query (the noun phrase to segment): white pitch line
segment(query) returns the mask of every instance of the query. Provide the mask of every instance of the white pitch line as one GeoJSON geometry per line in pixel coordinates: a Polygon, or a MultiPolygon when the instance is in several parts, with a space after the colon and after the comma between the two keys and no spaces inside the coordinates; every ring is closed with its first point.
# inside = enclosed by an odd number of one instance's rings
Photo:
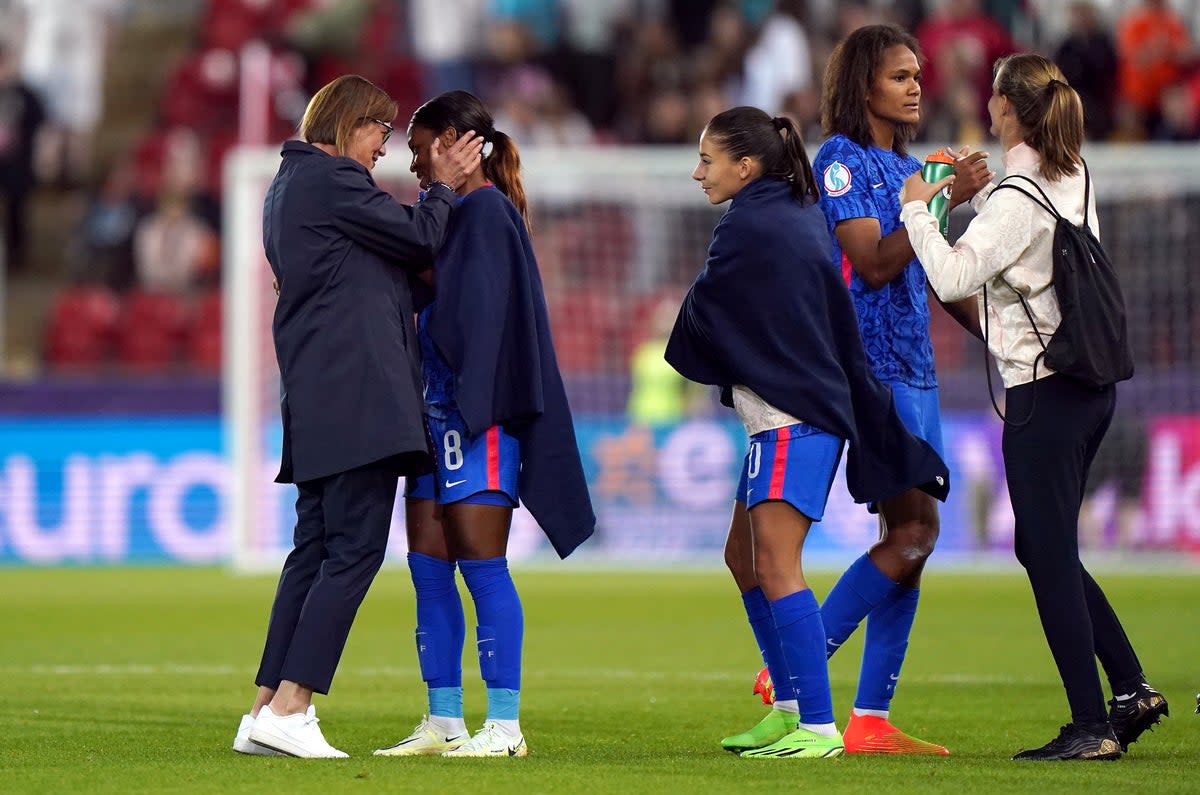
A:
{"type": "MultiPolygon", "coordinates": [[[[165,664],[98,664],[90,665],[44,664],[28,666],[0,666],[0,676],[212,676],[216,677],[253,676],[255,668],[224,665],[165,664]]],[[[753,671],[742,673],[679,671],[639,671],[624,669],[556,669],[548,671],[526,671],[526,680],[535,685],[537,680],[605,680],[706,683],[721,682],[753,682],[753,671]]],[[[904,676],[903,681],[912,683],[974,685],[1004,685],[1052,683],[1052,677],[1018,677],[996,674],[952,673],[904,676]]],[[[348,668],[340,670],[341,675],[371,678],[410,678],[419,676],[419,668],[384,666],[380,667],[348,668]]],[[[854,683],[858,680],[852,675],[831,674],[831,681],[836,684],[854,683]]]]}

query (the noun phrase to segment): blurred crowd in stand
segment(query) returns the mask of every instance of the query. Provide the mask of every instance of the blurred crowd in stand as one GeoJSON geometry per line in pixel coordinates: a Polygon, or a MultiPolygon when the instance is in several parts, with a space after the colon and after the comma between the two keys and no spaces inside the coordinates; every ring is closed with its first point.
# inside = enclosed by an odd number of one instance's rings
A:
{"type": "MultiPolygon", "coordinates": [[[[553,145],[693,144],[707,118],[730,105],[748,104],[795,117],[810,142],[819,142],[819,95],[824,63],[836,41],[860,25],[891,20],[914,30],[925,51],[923,138],[980,145],[986,138],[992,61],[1009,51],[1034,49],[1053,56],[1086,100],[1088,136],[1094,140],[1200,141],[1200,62],[1195,45],[1200,8],[1196,0],[886,0],[170,0],[0,0],[0,197],[8,272],[20,275],[42,266],[29,258],[27,208],[34,191],[67,192],[83,198],[75,213],[64,213],[54,243],[61,251],[54,273],[73,284],[49,311],[43,356],[52,365],[87,369],[120,363],[136,369],[220,367],[220,199],[222,157],[242,136],[266,145],[291,137],[311,92],[338,74],[359,72],[384,87],[400,103],[399,128],[423,99],[453,87],[476,91],[496,112],[496,123],[525,147],[553,145]],[[142,98],[154,118],[125,149],[99,163],[92,142],[108,120],[102,102],[105,74],[120,58],[164,75],[159,92],[142,98]],[[124,27],[145,13],[169,16],[190,33],[189,51],[172,62],[114,46],[124,27]],[[240,66],[252,41],[266,46],[262,69],[250,76],[269,105],[258,128],[238,128],[245,84],[240,66]]],[[[650,294],[635,314],[647,325],[662,294],[650,294]]],[[[610,283],[629,265],[617,253],[603,279],[610,283]]],[[[545,233],[568,247],[579,237],[551,225],[545,233]]],[[[622,367],[643,335],[636,332],[622,348],[622,367]]],[[[681,280],[668,278],[665,291],[678,291],[681,280]]]]}

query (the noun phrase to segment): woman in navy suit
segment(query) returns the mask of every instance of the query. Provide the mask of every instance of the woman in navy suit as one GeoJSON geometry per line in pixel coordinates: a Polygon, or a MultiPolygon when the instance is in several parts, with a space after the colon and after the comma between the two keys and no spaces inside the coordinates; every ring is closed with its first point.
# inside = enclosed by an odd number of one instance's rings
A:
{"type": "Polygon", "coordinates": [[[450,151],[433,153],[433,183],[419,207],[403,206],[376,185],[370,171],[386,149],[397,107],[385,92],[359,76],[344,76],[323,87],[307,105],[298,140],[283,144],[281,167],[267,193],[264,209],[264,247],[280,291],[272,328],[282,383],[283,452],[278,482],[295,483],[299,491],[293,549],[283,566],[256,683],[260,687],[251,712],[243,718],[233,748],[244,753],[280,753],[303,757],[346,757],[323,739],[311,703],[312,693],[327,693],[358,608],[384,557],[399,476],[430,471],[431,461],[423,425],[419,351],[414,338],[409,276],[432,266],[457,198],[454,191],[478,166],[481,141],[467,134],[450,151]]]}

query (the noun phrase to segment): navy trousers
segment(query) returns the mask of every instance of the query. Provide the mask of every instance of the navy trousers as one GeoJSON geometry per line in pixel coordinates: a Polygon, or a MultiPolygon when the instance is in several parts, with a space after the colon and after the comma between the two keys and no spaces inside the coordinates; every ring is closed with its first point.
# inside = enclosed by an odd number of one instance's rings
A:
{"type": "Polygon", "coordinates": [[[1093,390],[1056,373],[1034,382],[1006,390],[1007,415],[1017,421],[1033,415],[1025,426],[1003,428],[1003,451],[1007,480],[1015,521],[1015,552],[1030,581],[1043,629],[1066,691],[1074,723],[1101,724],[1108,720],[1096,664],[1097,657],[1116,692],[1129,692],[1141,679],[1141,665],[1121,624],[1104,593],[1079,559],[1078,520],[1089,469],[1114,413],[1115,387],[1093,390]]]}
{"type": "Polygon", "coordinates": [[[276,689],[283,680],[292,681],[324,694],[328,692],[355,615],[384,558],[397,487],[395,470],[373,465],[298,484],[294,548],[284,563],[270,616],[265,646],[255,684],[276,689]]]}

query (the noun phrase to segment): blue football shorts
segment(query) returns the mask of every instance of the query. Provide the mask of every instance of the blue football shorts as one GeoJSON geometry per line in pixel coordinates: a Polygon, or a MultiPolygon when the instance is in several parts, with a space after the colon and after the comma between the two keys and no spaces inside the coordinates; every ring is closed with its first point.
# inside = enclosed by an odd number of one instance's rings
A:
{"type": "Polygon", "coordinates": [[[892,389],[898,414],[909,432],[927,442],[944,460],[945,456],[942,434],[938,388],[915,387],[896,381],[885,381],[885,385],[892,389]]]}
{"type": "Polygon", "coordinates": [[[406,479],[405,498],[434,500],[439,504],[464,503],[517,508],[519,498],[518,482],[521,465],[519,443],[499,426],[494,426],[473,439],[468,437],[462,415],[455,406],[426,415],[426,422],[434,447],[435,473],[406,479]]]}
{"type": "Polygon", "coordinates": [[[740,479],[736,498],[749,508],[768,500],[786,501],[814,522],[822,519],[828,497],[844,446],[844,440],[804,423],[764,431],[751,436],[740,479]]]}

